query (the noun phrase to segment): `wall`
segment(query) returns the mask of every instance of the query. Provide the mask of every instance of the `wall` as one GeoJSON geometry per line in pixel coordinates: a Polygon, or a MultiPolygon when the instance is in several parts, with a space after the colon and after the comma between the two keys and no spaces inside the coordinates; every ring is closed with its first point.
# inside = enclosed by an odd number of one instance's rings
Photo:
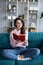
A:
{"type": "MultiPolygon", "coordinates": [[[[0,33],[6,33],[7,31],[7,27],[9,27],[11,21],[6,21],[6,0],[0,0],[0,33]]],[[[26,3],[19,3],[18,10],[19,15],[24,14],[24,13],[23,10],[24,12],[24,7],[26,7],[27,4],[26,3]],[[23,4],[23,6],[21,5],[23,4]],[[24,5],[25,5],[26,6],[24,6],[24,5]],[[21,7],[22,6],[22,9],[21,7]]],[[[25,20],[25,24],[27,27],[27,22],[25,20]]]]}
{"type": "Polygon", "coordinates": [[[40,19],[41,13],[42,11],[43,13],[43,0],[39,0],[39,27],[38,28],[39,32],[43,32],[43,18],[40,19]]]}
{"type": "MultiPolygon", "coordinates": [[[[0,33],[2,33],[6,32],[6,27],[9,25],[7,21],[6,23],[6,0],[0,0],[0,33]]],[[[38,15],[39,21],[38,30],[39,32],[43,32],[43,19],[40,19],[40,15],[42,11],[43,13],[43,6],[42,8],[43,4],[43,0],[39,0],[39,17],[38,15]]]]}
{"type": "Polygon", "coordinates": [[[6,32],[6,18],[5,20],[6,12],[6,2],[5,4],[6,0],[0,0],[0,33],[4,32],[2,33],[6,32]]]}

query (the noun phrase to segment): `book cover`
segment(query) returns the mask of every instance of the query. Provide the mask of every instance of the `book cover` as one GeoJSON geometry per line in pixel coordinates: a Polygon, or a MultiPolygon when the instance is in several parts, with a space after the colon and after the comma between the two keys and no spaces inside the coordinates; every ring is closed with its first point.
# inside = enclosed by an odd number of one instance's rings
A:
{"type": "Polygon", "coordinates": [[[13,35],[14,39],[20,41],[18,40],[22,41],[25,41],[25,34],[20,34],[18,35],[13,33],[13,35]]]}

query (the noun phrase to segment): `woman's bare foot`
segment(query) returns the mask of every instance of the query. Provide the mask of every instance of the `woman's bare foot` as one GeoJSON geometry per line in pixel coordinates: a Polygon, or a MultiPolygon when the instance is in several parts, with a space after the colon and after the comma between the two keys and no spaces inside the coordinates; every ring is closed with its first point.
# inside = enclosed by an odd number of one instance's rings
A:
{"type": "Polygon", "coordinates": [[[21,60],[31,60],[33,59],[29,57],[28,58],[24,58],[21,60]]]}
{"type": "Polygon", "coordinates": [[[22,55],[18,55],[18,60],[31,60],[33,58],[27,57],[29,58],[24,58],[24,56],[22,55]]]}
{"type": "Polygon", "coordinates": [[[18,55],[18,60],[20,60],[24,58],[24,56],[22,55],[18,55]]]}

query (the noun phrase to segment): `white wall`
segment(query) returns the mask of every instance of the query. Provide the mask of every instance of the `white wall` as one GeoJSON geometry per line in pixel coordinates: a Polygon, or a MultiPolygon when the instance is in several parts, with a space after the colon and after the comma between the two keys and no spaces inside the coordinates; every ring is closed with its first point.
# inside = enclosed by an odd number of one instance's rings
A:
{"type": "Polygon", "coordinates": [[[6,15],[6,0],[0,0],[0,33],[5,33],[6,31],[6,21],[5,17],[6,15]]]}
{"type": "MultiPolygon", "coordinates": [[[[0,33],[5,32],[6,32],[6,28],[5,27],[10,25],[6,25],[8,24],[8,21],[7,23],[5,19],[6,13],[4,8],[6,8],[5,5],[6,4],[5,1],[7,0],[0,0],[0,5],[2,9],[0,9],[0,33]]],[[[39,9],[38,7],[39,11],[39,17],[38,15],[39,21],[38,30],[39,32],[43,32],[43,19],[40,19],[40,15],[42,11],[43,13],[43,0],[39,0],[39,9]]]]}
{"type": "Polygon", "coordinates": [[[39,0],[39,23],[38,30],[39,32],[43,32],[43,19],[41,18],[40,20],[41,12],[43,12],[43,0],[39,0]]]}

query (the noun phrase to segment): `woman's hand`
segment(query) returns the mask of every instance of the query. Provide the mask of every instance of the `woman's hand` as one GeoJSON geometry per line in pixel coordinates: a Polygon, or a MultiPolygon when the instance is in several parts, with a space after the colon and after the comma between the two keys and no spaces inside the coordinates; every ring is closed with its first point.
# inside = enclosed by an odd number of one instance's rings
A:
{"type": "MultiPolygon", "coordinates": [[[[24,41],[23,42],[22,44],[25,46],[28,46],[28,41],[26,40],[24,41]]],[[[21,43],[20,39],[19,41],[16,41],[16,43],[17,45],[21,43]]]]}
{"type": "Polygon", "coordinates": [[[24,45],[28,46],[26,45],[28,45],[28,41],[26,39],[24,42],[24,45]]]}
{"type": "Polygon", "coordinates": [[[21,42],[20,40],[18,41],[17,39],[16,44],[17,44],[21,42]]]}

